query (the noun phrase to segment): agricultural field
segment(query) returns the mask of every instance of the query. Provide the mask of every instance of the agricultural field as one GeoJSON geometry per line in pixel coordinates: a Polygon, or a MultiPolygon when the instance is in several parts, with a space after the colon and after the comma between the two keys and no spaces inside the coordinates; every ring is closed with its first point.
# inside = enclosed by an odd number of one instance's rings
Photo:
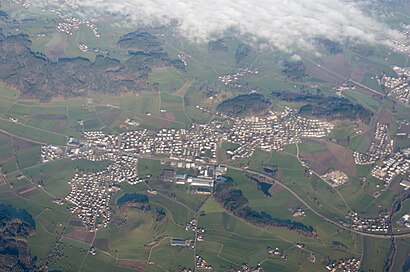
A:
{"type": "MultiPolygon", "coordinates": [[[[236,35],[195,42],[175,31],[180,26],[170,19],[170,26],[131,26],[132,14],[123,22],[117,20],[117,9],[108,15],[78,23],[90,14],[73,19],[74,13],[58,13],[16,0],[0,2],[0,44],[9,45],[25,36],[27,58],[11,50],[13,46],[2,46],[4,59],[17,61],[10,72],[4,64],[0,88],[0,205],[9,205],[32,218],[35,228],[27,237],[27,255],[36,268],[47,267],[48,271],[182,271],[186,268],[201,272],[207,269],[195,268],[197,255],[205,259],[215,271],[225,272],[246,264],[261,271],[323,271],[330,261],[354,258],[361,261],[359,271],[406,271],[410,269],[409,229],[398,222],[403,215],[410,214],[410,198],[403,185],[409,175],[401,169],[389,170],[395,176],[390,180],[376,177],[374,169],[410,146],[409,132],[400,127],[410,120],[410,109],[404,93],[399,101],[375,80],[383,74],[397,77],[394,66],[407,67],[408,56],[381,45],[354,44],[347,38],[342,42],[312,37],[312,50],[285,51],[269,48],[266,38],[242,40],[236,35]],[[286,113],[299,122],[297,127],[287,123],[273,136],[248,130],[242,134],[234,130],[242,118],[227,117],[216,111],[225,100],[253,93],[263,96],[269,103],[264,117],[286,118],[270,111],[286,113]],[[202,149],[194,153],[183,145],[175,144],[181,152],[158,154],[147,149],[162,148],[156,133],[164,128],[185,130],[170,140],[191,138],[190,128],[207,128],[216,123],[218,127],[232,130],[215,130],[191,145],[202,149]],[[84,132],[102,131],[106,136],[135,130],[147,130],[144,135],[150,142],[134,153],[133,149],[116,149],[113,145],[124,143],[124,135],[115,138],[115,144],[104,144],[105,140],[85,141],[84,132]],[[361,218],[386,218],[389,228],[372,232],[354,228],[349,216],[356,213],[361,218]],[[392,149],[378,150],[381,145],[373,145],[377,123],[387,125],[385,141],[392,144],[392,149]],[[294,131],[304,131],[310,121],[325,124],[328,130],[322,135],[314,127],[303,136],[292,138],[294,131]],[[339,171],[346,175],[348,181],[338,186],[326,179],[326,174],[339,171]],[[75,196],[104,196],[97,207],[83,199],[73,201],[70,192],[75,196]],[[286,140],[287,145],[272,149],[261,144],[266,138],[272,141],[286,140]],[[103,181],[81,183],[83,174],[105,175],[103,181]],[[64,154],[50,160],[42,160],[46,150],[58,150],[64,154]],[[227,154],[239,148],[250,149],[252,155],[240,157],[227,154]],[[134,165],[115,161],[129,155],[139,159],[134,165]],[[25,67],[31,67],[33,63],[33,77],[17,74],[25,67]],[[70,138],[80,139],[77,147],[67,147],[70,138]],[[202,144],[214,136],[219,139],[204,148],[202,144]],[[51,74],[46,77],[36,72],[40,67],[51,74]],[[365,163],[361,165],[355,152],[362,153],[365,163]],[[227,142],[237,136],[243,141],[238,144],[227,142]],[[86,225],[83,214],[95,221],[86,225]],[[219,194],[224,185],[228,187],[226,195],[219,194]],[[198,178],[196,182],[210,185],[196,186],[192,177],[198,178]],[[274,93],[288,94],[285,100],[274,93]],[[96,192],[90,185],[105,188],[96,192]],[[191,230],[192,224],[204,232],[191,230]],[[64,73],[53,74],[64,66],[64,73]],[[217,168],[224,169],[220,177],[217,168]],[[102,217],[92,217],[101,211],[102,217]],[[374,158],[365,154],[373,152],[374,158]]],[[[403,22],[410,22],[395,5],[381,12],[386,22],[401,29],[403,22]]],[[[261,120],[242,117],[256,124],[261,120]]]]}
{"type": "Polygon", "coordinates": [[[157,86],[159,91],[161,92],[170,93],[174,93],[178,91],[184,84],[185,83],[185,79],[181,72],[177,70],[172,68],[173,69],[164,69],[156,70],[151,73],[149,77],[149,82],[151,86],[157,86]]]}

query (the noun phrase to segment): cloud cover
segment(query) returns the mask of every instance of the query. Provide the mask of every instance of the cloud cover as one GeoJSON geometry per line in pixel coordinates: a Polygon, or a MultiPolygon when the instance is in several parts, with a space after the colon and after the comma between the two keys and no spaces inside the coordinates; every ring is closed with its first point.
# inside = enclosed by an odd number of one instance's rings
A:
{"type": "Polygon", "coordinates": [[[311,41],[316,37],[324,37],[334,41],[342,41],[346,39],[351,39],[368,43],[386,43],[387,39],[398,34],[386,26],[367,16],[361,8],[366,1],[332,0],[46,0],[29,0],[32,4],[63,6],[96,18],[103,13],[111,13],[126,19],[126,21],[137,24],[166,24],[177,23],[176,30],[183,36],[195,41],[204,41],[222,36],[230,31],[254,41],[263,41],[280,49],[288,51],[295,47],[307,49],[312,48],[311,41]]]}

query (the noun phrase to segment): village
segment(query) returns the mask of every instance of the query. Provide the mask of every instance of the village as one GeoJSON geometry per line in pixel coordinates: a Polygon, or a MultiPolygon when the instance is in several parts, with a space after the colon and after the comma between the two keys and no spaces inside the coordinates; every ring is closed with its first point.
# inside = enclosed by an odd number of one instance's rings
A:
{"type": "Polygon", "coordinates": [[[397,152],[385,158],[381,165],[377,165],[372,169],[371,174],[378,179],[384,182],[384,187],[387,188],[394,178],[398,175],[408,175],[410,170],[410,148],[397,152]]]}
{"type": "Polygon", "coordinates": [[[384,214],[379,214],[379,216],[374,218],[361,218],[358,214],[357,212],[351,211],[347,217],[348,221],[349,222],[341,222],[343,225],[351,228],[355,230],[372,233],[387,233],[389,228],[388,215],[384,214]]]}
{"type": "Polygon", "coordinates": [[[326,136],[333,129],[333,125],[325,121],[302,118],[288,107],[284,112],[278,113],[271,112],[268,116],[242,119],[232,118],[227,119],[232,126],[228,129],[221,121],[213,121],[208,124],[192,124],[188,129],[162,129],[155,133],[144,129],[131,130],[115,135],[107,135],[100,131],[84,131],[84,139],[69,138],[67,146],[42,146],[41,155],[43,163],[66,158],[73,160],[106,161],[114,162],[104,170],[94,173],[78,173],[70,182],[72,189],[66,200],[72,204],[71,211],[77,213],[86,226],[93,230],[106,226],[110,220],[110,211],[109,202],[111,194],[120,188],[115,185],[126,182],[132,185],[142,182],[147,177],[138,177],[138,158],[162,154],[166,156],[161,160],[161,164],[167,164],[169,168],[162,171],[160,177],[160,181],[169,182],[188,187],[191,192],[197,194],[212,194],[215,182],[219,182],[228,168],[217,165],[217,149],[224,141],[236,144],[238,147],[232,151],[232,160],[249,157],[259,148],[267,151],[280,150],[287,144],[300,142],[302,137],[310,137],[317,138],[326,136]],[[183,169],[189,171],[189,175],[182,173],[174,169],[183,169]]]}
{"type": "Polygon", "coordinates": [[[138,158],[126,155],[119,155],[114,162],[102,171],[92,173],[76,173],[73,179],[69,183],[71,186],[71,191],[66,198],[72,205],[69,210],[77,215],[88,229],[94,231],[107,226],[111,218],[111,213],[109,205],[110,200],[113,193],[117,192],[121,188],[116,185],[122,182],[127,182],[132,185],[139,183],[143,181],[138,177],[137,168],[138,158]]]}
{"type": "Polygon", "coordinates": [[[47,10],[44,9],[43,12],[50,12],[54,14],[63,21],[59,22],[57,26],[57,31],[65,33],[69,35],[73,35],[74,30],[78,30],[81,25],[84,25],[90,28],[96,37],[100,37],[97,26],[89,21],[90,20],[86,20],[71,16],[67,15],[62,12],[55,9],[51,9],[47,10]]]}
{"type": "Polygon", "coordinates": [[[410,103],[410,88],[409,84],[410,72],[410,68],[406,67],[405,68],[394,66],[393,69],[396,73],[397,77],[384,74],[376,78],[378,84],[388,89],[388,96],[392,97],[403,103],[407,105],[410,103]]]}
{"type": "MultiPolygon", "coordinates": [[[[270,112],[269,115],[262,117],[253,117],[241,119],[236,118],[232,118],[232,129],[226,136],[226,140],[231,143],[239,145],[239,147],[233,150],[227,151],[232,160],[249,157],[253,155],[254,151],[258,148],[268,152],[282,150],[285,145],[291,144],[300,143],[302,138],[320,138],[324,137],[330,133],[334,127],[331,123],[321,120],[304,118],[296,114],[295,110],[285,107],[284,112],[270,112]]],[[[226,118],[231,117],[221,115],[226,118]]]]}
{"type": "Polygon", "coordinates": [[[226,85],[232,87],[236,88],[240,88],[243,87],[243,84],[237,82],[246,75],[249,74],[257,74],[259,73],[257,69],[247,68],[238,68],[240,69],[236,72],[232,74],[223,75],[218,77],[219,80],[226,85]]]}
{"type": "Polygon", "coordinates": [[[349,259],[342,259],[333,261],[329,263],[326,267],[327,270],[332,272],[341,271],[357,272],[360,271],[360,265],[361,261],[358,259],[353,257],[349,259]]]}
{"type": "MultiPolygon", "coordinates": [[[[85,159],[93,161],[111,160],[115,159],[115,154],[122,153],[148,156],[162,154],[167,155],[170,159],[184,163],[217,163],[217,148],[224,142],[232,143],[238,147],[227,151],[232,160],[251,157],[257,148],[268,152],[282,150],[284,146],[289,144],[300,143],[302,138],[322,138],[329,134],[334,126],[330,122],[314,119],[309,119],[298,116],[291,108],[286,108],[284,112],[278,113],[271,112],[266,117],[254,117],[242,119],[225,117],[232,128],[227,128],[222,121],[212,121],[208,124],[193,124],[187,129],[162,129],[155,133],[142,129],[130,130],[117,135],[106,135],[100,131],[92,131],[84,132],[84,140],[70,138],[67,145],[66,156],[72,159],[85,159]]],[[[43,154],[43,160],[49,161],[63,156],[52,152],[53,147],[42,147],[47,154],[43,154]]]]}
{"type": "Polygon", "coordinates": [[[384,124],[379,121],[376,125],[376,130],[374,134],[374,141],[372,141],[371,145],[368,151],[365,153],[354,152],[353,154],[356,165],[368,165],[376,163],[380,159],[391,154],[393,150],[394,143],[388,133],[388,128],[389,128],[388,124],[384,124]]]}
{"type": "Polygon", "coordinates": [[[403,35],[399,35],[391,40],[394,45],[393,50],[404,53],[409,54],[410,54],[410,26],[408,25],[402,25],[403,29],[401,30],[401,34],[403,35]]]}

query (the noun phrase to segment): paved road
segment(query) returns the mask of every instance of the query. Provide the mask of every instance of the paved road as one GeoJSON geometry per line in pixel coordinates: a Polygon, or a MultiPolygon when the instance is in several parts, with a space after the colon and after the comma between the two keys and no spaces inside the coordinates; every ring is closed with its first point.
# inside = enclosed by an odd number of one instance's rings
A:
{"type": "MultiPolygon", "coordinates": [[[[235,167],[224,164],[221,165],[233,170],[237,170],[242,172],[246,172],[254,175],[258,175],[264,178],[272,184],[277,184],[287,190],[299,200],[303,204],[316,215],[327,222],[344,229],[363,236],[377,238],[386,239],[390,239],[393,237],[406,238],[410,238],[410,233],[392,234],[387,234],[381,235],[368,233],[355,230],[345,226],[338,222],[325,216],[317,211],[289,187],[278,180],[264,174],[254,171],[248,169],[235,167]]],[[[175,161],[168,158],[158,158],[150,156],[144,156],[138,156],[141,158],[145,158],[154,160],[171,161],[175,161]]]]}
{"type": "Polygon", "coordinates": [[[304,166],[304,167],[309,170],[324,182],[330,186],[340,197],[344,203],[345,206],[350,210],[352,210],[340,192],[327,181],[323,178],[316,172],[312,169],[305,166],[304,165],[304,163],[300,158],[300,151],[298,143],[296,143],[296,147],[297,151],[296,157],[301,165],[304,166]]]}
{"type": "Polygon", "coordinates": [[[279,181],[273,178],[261,173],[246,169],[239,168],[225,165],[227,168],[235,170],[242,171],[263,177],[265,180],[269,181],[273,184],[279,185],[290,192],[293,195],[303,204],[316,215],[322,219],[336,226],[357,234],[368,237],[378,238],[385,239],[390,239],[393,237],[407,238],[410,237],[410,233],[394,234],[390,234],[380,235],[368,233],[363,232],[355,230],[345,226],[344,225],[325,216],[320,213],[311,207],[310,205],[291,189],[287,186],[279,181]]]}
{"type": "Polygon", "coordinates": [[[312,60],[308,60],[307,58],[307,61],[315,65],[321,69],[345,81],[348,81],[364,89],[380,96],[384,96],[386,95],[369,87],[350,78],[348,78],[335,72],[328,68],[312,60]]]}

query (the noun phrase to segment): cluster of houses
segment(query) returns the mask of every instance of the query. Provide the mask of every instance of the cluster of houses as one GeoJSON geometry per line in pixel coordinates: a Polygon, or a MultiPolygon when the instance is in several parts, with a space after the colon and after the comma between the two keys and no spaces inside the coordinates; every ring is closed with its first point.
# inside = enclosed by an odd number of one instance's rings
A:
{"type": "Polygon", "coordinates": [[[69,183],[71,186],[71,191],[65,199],[71,203],[70,211],[76,214],[86,227],[92,230],[96,230],[99,228],[107,226],[110,220],[111,214],[109,205],[113,183],[109,177],[108,179],[107,170],[94,173],[76,173],[73,179],[69,183]]]}
{"type": "Polygon", "coordinates": [[[47,162],[63,158],[65,155],[65,148],[58,146],[51,145],[41,146],[41,159],[43,163],[47,163],[47,162]]]}
{"type": "Polygon", "coordinates": [[[25,8],[27,9],[28,8],[32,5],[26,1],[22,0],[12,0],[12,2],[16,4],[21,5],[25,8]]]}
{"type": "Polygon", "coordinates": [[[240,146],[234,150],[229,150],[228,153],[233,160],[252,156],[252,155],[257,148],[267,151],[274,151],[283,149],[284,145],[295,143],[300,143],[302,138],[322,138],[329,134],[334,127],[331,123],[321,120],[304,118],[296,114],[295,110],[287,107],[283,112],[270,112],[267,116],[261,117],[253,117],[241,119],[239,118],[231,118],[233,123],[233,127],[227,135],[227,141],[240,146]]]}
{"type": "Polygon", "coordinates": [[[184,66],[187,66],[187,59],[192,57],[188,54],[184,53],[179,53],[181,54],[178,54],[179,61],[180,60],[183,62],[184,66]]]}
{"type": "Polygon", "coordinates": [[[396,72],[397,76],[390,76],[386,74],[376,78],[378,84],[387,88],[388,92],[388,96],[392,97],[405,104],[409,104],[410,100],[410,87],[409,83],[410,75],[410,67],[401,68],[403,67],[394,66],[393,69],[396,72]]]}
{"type": "MultiPolygon", "coordinates": [[[[172,182],[190,187],[192,192],[202,194],[212,194],[215,182],[225,173],[227,169],[216,165],[217,160],[216,156],[217,148],[222,142],[230,142],[237,145],[237,149],[232,151],[233,159],[251,156],[258,147],[267,150],[277,150],[290,143],[300,142],[302,137],[324,137],[333,129],[333,125],[325,121],[302,118],[288,107],[284,112],[278,113],[271,112],[268,116],[242,119],[238,118],[230,118],[226,119],[232,126],[226,126],[221,122],[215,121],[202,125],[194,124],[186,129],[162,129],[156,132],[151,132],[144,129],[134,130],[115,135],[107,135],[100,131],[90,131],[84,132],[84,140],[70,138],[67,145],[65,155],[60,153],[63,148],[51,146],[44,146],[44,160],[49,161],[65,156],[74,159],[84,159],[92,161],[101,161],[105,160],[114,162],[104,170],[94,173],[78,173],[70,182],[72,189],[66,199],[72,204],[71,211],[77,213],[79,217],[90,230],[106,226],[110,219],[110,212],[109,203],[111,194],[117,189],[116,184],[123,182],[134,184],[141,182],[137,170],[138,156],[154,154],[165,154],[169,156],[171,169],[165,169],[161,174],[161,180],[165,182],[172,182]],[[178,174],[174,168],[183,168],[182,174],[178,174]]],[[[202,240],[203,234],[197,235],[202,240]]]]}
{"type": "Polygon", "coordinates": [[[347,183],[349,182],[349,177],[344,172],[337,170],[333,171],[330,171],[322,176],[323,179],[329,184],[333,187],[337,187],[347,183]]]}
{"type": "Polygon", "coordinates": [[[202,194],[212,194],[215,182],[228,170],[224,167],[216,165],[217,160],[216,156],[217,148],[222,142],[226,141],[238,144],[238,149],[233,151],[236,158],[251,156],[256,148],[261,148],[267,150],[276,150],[289,143],[300,141],[300,137],[324,137],[334,126],[324,121],[307,119],[297,116],[291,109],[287,108],[283,113],[272,113],[266,117],[242,119],[236,118],[227,119],[233,125],[229,128],[225,127],[222,122],[215,121],[202,125],[194,124],[186,129],[162,129],[157,132],[151,132],[144,129],[128,131],[115,135],[107,135],[100,131],[90,131],[84,132],[84,140],[70,138],[66,147],[42,146],[42,156],[44,162],[66,157],[73,159],[83,159],[93,161],[113,161],[105,170],[94,173],[77,173],[70,182],[72,189],[66,199],[72,204],[71,211],[77,213],[82,221],[91,229],[106,226],[110,219],[109,202],[111,193],[117,189],[116,184],[123,182],[134,184],[141,182],[137,170],[138,156],[154,154],[168,154],[171,168],[184,168],[184,174],[179,174],[174,170],[166,169],[161,174],[161,180],[165,182],[172,182],[190,187],[191,192],[202,194]],[[248,153],[239,152],[245,148],[249,149],[248,153]]]}
{"type": "Polygon", "coordinates": [[[143,181],[138,176],[137,167],[138,159],[130,155],[118,155],[116,160],[105,169],[101,171],[93,173],[76,173],[74,177],[69,183],[71,186],[71,190],[69,194],[65,199],[73,205],[69,208],[72,213],[76,213],[86,226],[91,230],[96,230],[102,227],[106,227],[110,220],[111,213],[109,203],[112,194],[120,189],[115,185],[124,182],[131,184],[139,183],[143,181]]]}
{"type": "Polygon", "coordinates": [[[401,30],[401,34],[403,35],[398,35],[394,38],[392,40],[393,45],[394,43],[394,47],[393,49],[399,52],[401,52],[410,55],[410,26],[408,25],[402,25],[403,29],[401,30]]]}
{"type": "Polygon", "coordinates": [[[197,221],[196,219],[192,219],[189,223],[186,224],[185,229],[187,231],[191,231],[196,233],[196,240],[198,241],[202,241],[204,240],[204,236],[205,230],[204,228],[200,227],[197,226],[197,221]]]}
{"type": "Polygon", "coordinates": [[[78,46],[81,51],[83,52],[87,52],[88,50],[88,46],[85,44],[84,43],[80,43],[78,46]]]}
{"type": "Polygon", "coordinates": [[[196,268],[201,269],[212,270],[212,266],[209,264],[208,263],[204,258],[198,255],[196,255],[196,268]]]}
{"type": "Polygon", "coordinates": [[[326,267],[327,270],[333,272],[341,271],[352,272],[359,272],[360,270],[360,263],[361,263],[360,259],[358,259],[354,257],[353,257],[349,259],[342,259],[330,262],[326,267]]]}
{"type": "Polygon", "coordinates": [[[388,187],[392,180],[398,175],[410,175],[410,148],[404,150],[397,152],[388,157],[383,161],[381,165],[377,165],[372,169],[371,174],[375,177],[384,182],[385,188],[388,187]]]}
{"type": "Polygon", "coordinates": [[[277,248],[273,248],[269,247],[267,249],[269,254],[273,256],[281,259],[282,260],[287,260],[288,257],[287,256],[283,251],[276,247],[277,248]]]}
{"type": "Polygon", "coordinates": [[[188,186],[193,193],[200,194],[213,194],[214,185],[225,173],[228,169],[226,167],[215,165],[197,165],[194,163],[183,163],[174,161],[169,164],[173,167],[181,168],[186,167],[186,169],[192,170],[193,175],[188,176],[187,174],[179,174],[173,169],[164,169],[161,173],[160,180],[164,182],[174,182],[175,184],[188,186]]]}
{"type": "MultiPolygon", "coordinates": [[[[252,156],[255,150],[259,148],[268,151],[280,150],[287,144],[300,142],[302,137],[319,138],[326,136],[333,129],[333,125],[325,121],[300,117],[291,108],[286,108],[284,112],[276,113],[272,112],[266,116],[249,118],[244,119],[227,117],[227,121],[232,126],[226,127],[222,121],[212,121],[207,124],[192,124],[188,129],[162,129],[156,132],[151,132],[145,129],[130,130],[116,135],[107,135],[100,131],[84,131],[84,140],[70,138],[67,145],[66,156],[72,159],[85,159],[93,161],[115,160],[118,153],[125,153],[136,155],[164,154],[175,160],[185,163],[217,163],[217,148],[224,142],[228,142],[238,146],[233,150],[227,150],[233,160],[252,156]]],[[[55,158],[51,155],[49,160],[55,158]]],[[[44,147],[48,149],[52,147],[44,147]]]]}
{"type": "Polygon", "coordinates": [[[255,68],[238,68],[240,69],[236,72],[232,74],[223,75],[218,77],[219,80],[229,87],[240,88],[243,86],[240,82],[239,84],[238,81],[246,75],[249,74],[257,74],[259,73],[257,69],[255,68]]]}
{"type": "Polygon", "coordinates": [[[171,237],[170,244],[171,246],[176,247],[188,247],[195,248],[195,244],[193,240],[188,239],[172,238],[171,237]]]}
{"type": "Polygon", "coordinates": [[[59,22],[57,26],[57,30],[61,32],[65,33],[69,35],[73,35],[74,30],[78,30],[81,25],[84,25],[90,28],[96,37],[100,37],[97,26],[89,21],[90,20],[85,20],[65,14],[62,12],[55,9],[49,9],[47,10],[43,9],[43,12],[50,12],[54,14],[60,19],[63,21],[59,22]]]}
{"type": "Polygon", "coordinates": [[[371,145],[368,151],[365,153],[354,152],[353,154],[356,165],[366,165],[373,164],[381,158],[391,154],[393,150],[394,143],[393,139],[389,136],[388,131],[389,125],[379,122],[376,125],[376,130],[374,136],[374,141],[372,141],[371,145]]]}
{"type": "Polygon", "coordinates": [[[387,233],[389,228],[388,215],[381,214],[377,217],[375,218],[360,218],[360,217],[357,212],[350,212],[348,216],[347,217],[349,221],[348,223],[344,222],[341,222],[344,226],[349,227],[355,230],[373,233],[387,233]]]}
{"type": "Polygon", "coordinates": [[[128,152],[133,152],[141,154],[165,154],[170,155],[174,158],[178,158],[182,161],[199,161],[204,162],[204,158],[207,158],[207,161],[216,163],[216,153],[217,143],[219,139],[219,135],[215,132],[214,126],[216,126],[216,122],[213,122],[208,125],[194,125],[189,129],[162,129],[153,135],[150,135],[147,130],[141,130],[129,131],[119,135],[119,149],[128,152]]]}
{"type": "Polygon", "coordinates": [[[398,121],[397,122],[398,126],[397,127],[397,131],[396,135],[397,137],[410,138],[410,120],[400,120],[398,121]]]}
{"type": "Polygon", "coordinates": [[[408,214],[406,214],[402,216],[397,222],[397,224],[398,224],[404,227],[409,228],[410,228],[410,215],[408,214]]]}
{"type": "Polygon", "coordinates": [[[133,119],[128,118],[125,120],[125,124],[127,124],[127,125],[136,127],[140,125],[141,124],[137,121],[133,119]]]}
{"type": "Polygon", "coordinates": [[[256,267],[253,267],[248,264],[244,263],[237,268],[233,268],[229,270],[226,271],[231,272],[260,272],[264,271],[259,263],[258,265],[257,263],[256,267]]]}
{"type": "Polygon", "coordinates": [[[294,209],[290,209],[290,213],[291,212],[293,217],[302,217],[306,215],[305,211],[301,208],[296,208],[294,209]]]}

